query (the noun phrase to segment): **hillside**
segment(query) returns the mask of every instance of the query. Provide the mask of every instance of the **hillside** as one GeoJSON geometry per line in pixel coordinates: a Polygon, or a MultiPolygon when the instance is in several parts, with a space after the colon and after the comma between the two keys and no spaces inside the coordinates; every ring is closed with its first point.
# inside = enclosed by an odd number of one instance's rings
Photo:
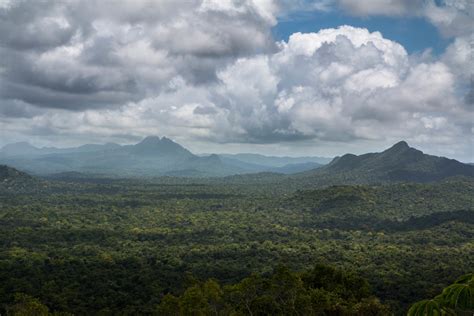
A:
{"type": "Polygon", "coordinates": [[[400,183],[378,186],[356,185],[348,186],[344,185],[315,190],[300,190],[289,196],[284,204],[286,208],[307,211],[314,215],[304,223],[309,227],[340,228],[366,230],[401,230],[419,228],[456,220],[474,224],[474,180],[466,180],[456,179],[427,184],[407,183],[400,183]],[[449,195],[449,202],[445,200],[449,195]]]}
{"type": "Polygon", "coordinates": [[[378,153],[371,153],[360,155],[347,154],[333,159],[329,164],[321,168],[299,174],[298,176],[304,178],[313,178],[317,183],[339,184],[366,183],[401,182],[407,181],[414,182],[428,182],[435,181],[457,176],[474,177],[474,167],[455,160],[426,154],[421,151],[411,147],[406,142],[401,141],[385,151],[378,153]]]}
{"type": "Polygon", "coordinates": [[[0,165],[0,193],[13,193],[30,192],[38,189],[44,184],[42,181],[16,169],[5,165],[0,165]]]}

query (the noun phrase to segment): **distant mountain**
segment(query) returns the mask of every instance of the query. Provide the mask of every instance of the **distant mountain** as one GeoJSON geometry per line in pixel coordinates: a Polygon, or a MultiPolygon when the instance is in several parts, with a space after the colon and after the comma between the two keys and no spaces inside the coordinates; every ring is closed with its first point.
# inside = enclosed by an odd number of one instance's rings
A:
{"type": "Polygon", "coordinates": [[[323,166],[316,160],[325,159],[318,157],[270,157],[252,154],[198,156],[192,153],[181,145],[166,137],[149,136],[136,144],[123,146],[111,143],[102,145],[90,144],[74,148],[37,148],[27,143],[18,143],[7,145],[0,150],[0,163],[7,165],[32,174],[48,175],[78,172],[82,175],[125,177],[179,176],[184,177],[216,177],[260,173],[258,179],[274,178],[283,181],[278,175],[288,174],[287,184],[292,181],[319,185],[346,184],[359,184],[409,181],[414,182],[428,182],[456,176],[474,177],[474,166],[451,159],[429,155],[409,146],[403,141],[382,152],[359,155],[347,154],[333,159],[329,164],[323,166]],[[263,177],[261,173],[272,175],[263,177]]]}
{"type": "Polygon", "coordinates": [[[275,167],[267,170],[267,171],[285,174],[293,174],[315,169],[322,167],[324,165],[314,162],[306,162],[304,163],[298,163],[288,164],[281,167],[275,167]]]}
{"type": "Polygon", "coordinates": [[[37,148],[25,142],[7,145],[0,150],[0,162],[33,174],[55,176],[80,174],[84,176],[91,175],[103,177],[108,175],[122,177],[147,176],[213,177],[260,172],[274,172],[288,174],[316,168],[321,165],[313,160],[325,159],[317,157],[304,157],[300,158],[286,157],[269,157],[251,154],[233,155],[215,155],[197,156],[179,144],[166,137],[148,136],[138,143],[133,145],[121,145],[110,143],[102,145],[96,144],[89,144],[78,147],[68,148],[57,148],[51,147],[37,148]],[[258,164],[250,161],[262,163],[258,164]]]}
{"type": "Polygon", "coordinates": [[[195,156],[192,153],[180,145],[165,137],[161,138],[154,136],[148,136],[143,140],[139,143],[130,147],[130,153],[137,156],[150,156],[171,157],[175,157],[181,159],[187,159],[195,156]]]}
{"type": "Polygon", "coordinates": [[[0,149],[0,157],[21,157],[26,156],[30,157],[35,156],[42,156],[51,154],[72,153],[92,152],[101,151],[105,151],[120,148],[121,146],[117,144],[113,143],[99,144],[87,144],[77,147],[65,148],[47,147],[39,148],[32,145],[27,142],[19,142],[15,143],[9,144],[0,149]]]}
{"type": "MultiPolygon", "coordinates": [[[[258,164],[245,161],[238,159],[237,155],[218,155],[221,160],[227,165],[246,171],[240,173],[254,173],[267,172],[289,174],[297,173],[321,167],[323,164],[311,161],[305,161],[304,157],[300,159],[291,157],[270,157],[259,155],[254,155],[255,156],[259,156],[258,161],[261,163],[268,163],[266,164],[258,164]],[[290,163],[286,164],[283,162],[292,161],[299,161],[301,160],[305,162],[290,163]]],[[[249,157],[246,155],[252,155],[254,154],[244,154],[244,157],[249,157]]],[[[318,157],[306,157],[309,159],[318,157]]]]}
{"type": "Polygon", "coordinates": [[[18,142],[16,143],[8,144],[3,147],[0,152],[4,155],[7,156],[30,155],[34,155],[38,154],[41,150],[33,146],[26,142],[18,142]]]}
{"type": "Polygon", "coordinates": [[[317,178],[321,181],[327,181],[332,184],[336,183],[365,183],[388,182],[410,181],[415,182],[425,182],[434,181],[456,176],[461,176],[474,177],[474,167],[452,159],[425,154],[421,151],[411,147],[406,142],[401,141],[390,148],[380,153],[371,153],[360,155],[347,154],[340,157],[336,157],[327,165],[318,169],[305,172],[299,176],[317,178]]]}
{"type": "Polygon", "coordinates": [[[268,156],[258,154],[242,153],[240,154],[220,154],[219,156],[227,159],[231,159],[235,160],[249,164],[260,166],[273,167],[277,168],[279,167],[283,167],[286,165],[291,165],[302,164],[310,162],[317,163],[323,165],[328,163],[333,159],[325,157],[310,156],[304,157],[268,156]]]}
{"type": "Polygon", "coordinates": [[[105,151],[117,149],[121,147],[119,144],[113,143],[107,143],[105,144],[87,144],[74,148],[67,148],[63,149],[53,148],[43,148],[43,150],[47,150],[51,151],[48,153],[54,153],[52,152],[61,153],[69,153],[90,152],[105,151]]]}
{"type": "Polygon", "coordinates": [[[85,175],[131,176],[160,176],[165,175],[206,177],[211,176],[222,176],[241,173],[249,171],[238,167],[224,164],[217,155],[202,157],[193,154],[188,150],[166,137],[149,136],[137,144],[121,146],[117,144],[110,143],[102,145],[89,144],[74,148],[37,148],[27,143],[18,143],[5,146],[0,151],[0,162],[7,164],[27,172],[42,175],[69,174],[79,173],[85,175]]]}

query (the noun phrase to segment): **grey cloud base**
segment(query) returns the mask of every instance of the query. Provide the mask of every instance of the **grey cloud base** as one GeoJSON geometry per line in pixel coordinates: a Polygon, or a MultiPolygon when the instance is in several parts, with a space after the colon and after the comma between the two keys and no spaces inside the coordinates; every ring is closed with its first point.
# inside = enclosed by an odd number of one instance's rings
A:
{"type": "Polygon", "coordinates": [[[398,15],[408,11],[425,16],[448,36],[455,35],[456,39],[441,57],[408,55],[403,47],[378,33],[347,26],[305,34],[295,33],[285,42],[274,42],[271,31],[283,9],[291,6],[272,1],[186,1],[178,5],[172,1],[121,1],[111,7],[107,2],[77,1],[64,2],[11,1],[0,7],[0,114],[1,144],[32,138],[39,143],[58,142],[64,145],[86,141],[131,141],[150,134],[166,134],[188,143],[213,144],[263,144],[277,151],[275,144],[294,144],[319,147],[323,151],[348,143],[379,147],[403,138],[423,148],[435,146],[441,154],[468,160],[472,157],[473,107],[469,106],[470,86],[469,39],[460,27],[470,6],[459,0],[456,5],[435,6],[429,1],[381,1],[377,7],[373,2],[340,0],[336,4],[357,15],[398,15]]]}

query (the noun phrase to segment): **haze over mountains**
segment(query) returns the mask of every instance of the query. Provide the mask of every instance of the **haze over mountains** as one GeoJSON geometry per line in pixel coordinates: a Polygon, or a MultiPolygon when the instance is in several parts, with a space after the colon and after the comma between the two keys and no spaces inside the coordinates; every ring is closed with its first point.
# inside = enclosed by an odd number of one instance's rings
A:
{"type": "Polygon", "coordinates": [[[159,176],[204,177],[212,177],[265,172],[292,174],[300,178],[316,178],[323,182],[332,183],[368,183],[390,181],[411,181],[420,182],[433,181],[454,176],[465,176],[474,177],[474,167],[452,159],[428,155],[414,148],[409,147],[407,143],[403,141],[380,153],[370,153],[359,156],[348,154],[333,159],[317,157],[272,157],[255,154],[211,154],[203,156],[196,155],[167,137],[150,136],[135,145],[122,145],[111,143],[101,145],[89,144],[72,148],[37,148],[25,142],[6,145],[0,151],[0,164],[4,164],[32,174],[49,175],[66,173],[70,175],[74,173],[124,177],[159,176]]]}
{"type": "Polygon", "coordinates": [[[212,154],[201,156],[195,155],[185,148],[166,137],[149,136],[134,145],[121,145],[113,143],[108,143],[103,145],[89,144],[72,148],[37,148],[26,142],[9,144],[0,149],[0,163],[8,165],[33,174],[46,175],[68,172],[79,172],[89,174],[124,176],[175,176],[198,177],[221,176],[269,171],[281,173],[290,173],[299,172],[316,168],[330,161],[330,158],[312,157],[293,158],[289,157],[270,157],[254,154],[220,155],[212,154]]]}

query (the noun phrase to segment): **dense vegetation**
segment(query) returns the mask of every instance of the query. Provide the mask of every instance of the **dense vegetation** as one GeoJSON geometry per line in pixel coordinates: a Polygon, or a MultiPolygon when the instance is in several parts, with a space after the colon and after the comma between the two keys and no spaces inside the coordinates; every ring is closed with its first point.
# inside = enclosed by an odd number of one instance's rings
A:
{"type": "Polygon", "coordinates": [[[464,315],[469,316],[474,314],[474,274],[470,273],[461,277],[452,284],[444,289],[441,294],[432,299],[423,300],[412,305],[408,312],[408,316],[440,315],[464,315]]]}
{"type": "Polygon", "coordinates": [[[168,294],[163,298],[158,308],[159,315],[189,315],[193,314],[204,315],[311,315],[386,315],[390,314],[389,308],[381,304],[378,299],[370,296],[370,289],[367,281],[351,273],[342,272],[328,266],[318,265],[311,270],[301,273],[295,273],[280,265],[269,276],[251,275],[238,283],[221,287],[217,281],[211,279],[204,282],[194,282],[178,297],[168,294]]]}
{"type": "MultiPolygon", "coordinates": [[[[261,176],[249,177],[244,178],[220,179],[187,179],[165,178],[154,180],[132,180],[82,179],[46,182],[28,179],[22,181],[24,190],[16,190],[11,181],[0,187],[0,314],[10,308],[45,305],[50,311],[86,314],[155,313],[171,301],[185,307],[190,295],[212,295],[205,293],[209,287],[219,293],[219,309],[245,312],[232,294],[235,289],[247,284],[270,284],[284,271],[276,267],[283,265],[296,272],[284,270],[290,282],[295,282],[297,296],[306,302],[296,305],[315,311],[319,308],[340,308],[354,315],[360,308],[389,309],[398,314],[406,313],[411,303],[435,296],[460,276],[472,271],[474,264],[474,181],[467,179],[455,179],[429,184],[397,184],[374,186],[340,186],[321,188],[303,183],[261,185],[261,176]],[[367,280],[371,291],[354,299],[342,296],[340,292],[327,289],[328,306],[313,297],[321,294],[318,287],[308,285],[303,272],[324,264],[350,275],[356,274],[367,280]]],[[[274,305],[274,290],[278,292],[278,286],[262,287],[256,295],[256,307],[265,306],[279,310],[288,304],[274,305]]]]}

